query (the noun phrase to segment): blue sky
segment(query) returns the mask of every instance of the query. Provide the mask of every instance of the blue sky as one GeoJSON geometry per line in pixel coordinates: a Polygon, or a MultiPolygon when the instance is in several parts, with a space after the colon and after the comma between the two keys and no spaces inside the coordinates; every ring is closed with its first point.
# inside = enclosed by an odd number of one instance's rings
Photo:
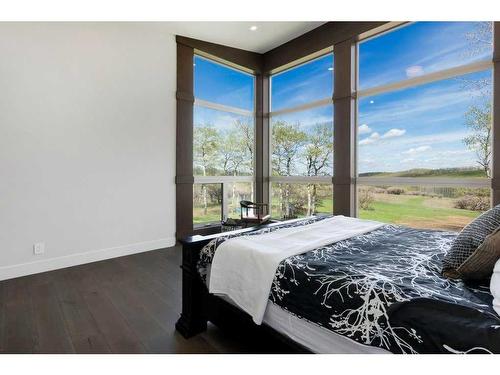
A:
{"type": "Polygon", "coordinates": [[[478,23],[472,22],[418,22],[400,28],[364,42],[359,45],[359,75],[360,89],[365,89],[445,69],[450,68],[485,59],[492,56],[492,46],[479,49],[472,48],[468,34],[477,30],[478,23]]]}
{"type": "MultiPolygon", "coordinates": [[[[466,149],[462,140],[468,133],[465,123],[465,115],[470,105],[485,102],[484,90],[491,92],[491,70],[463,76],[359,100],[358,171],[362,173],[380,171],[397,171],[415,168],[440,168],[477,166],[474,153],[466,149]],[[482,91],[470,86],[466,82],[481,80],[485,86],[482,91]]],[[[359,79],[360,89],[370,88],[477,61],[491,59],[492,50],[490,44],[473,42],[470,35],[478,30],[478,22],[422,22],[409,25],[359,44],[359,79]]],[[[272,112],[331,97],[333,93],[333,55],[330,54],[272,77],[272,112]]],[[[195,97],[248,110],[253,109],[253,77],[200,58],[195,58],[195,97]]],[[[305,127],[315,123],[331,121],[332,107],[325,107],[291,114],[279,118],[292,122],[299,122],[305,127]]],[[[195,111],[195,123],[209,123],[222,128],[232,121],[233,115],[197,107],[195,111]]],[[[491,36],[485,34],[480,37],[487,42],[491,36]]]]}
{"type": "Polygon", "coordinates": [[[297,67],[273,76],[271,80],[271,111],[275,111],[308,103],[314,101],[332,97],[333,91],[333,54],[329,54],[297,67]]]}
{"type": "MultiPolygon", "coordinates": [[[[469,133],[465,123],[465,114],[471,105],[483,103],[486,99],[484,92],[491,92],[491,70],[481,72],[366,98],[359,100],[358,109],[358,173],[381,171],[393,172],[415,168],[433,168],[468,167],[477,166],[475,154],[464,146],[463,140],[469,133]],[[467,83],[481,80],[484,84],[482,90],[467,83]]],[[[478,23],[446,22],[424,22],[413,24],[362,43],[359,48],[360,63],[359,72],[360,89],[377,86],[473,62],[491,58],[492,50],[488,45],[473,43],[468,35],[477,31],[478,23]]]]}
{"type": "Polygon", "coordinates": [[[472,167],[477,166],[475,154],[464,146],[463,140],[469,133],[465,125],[465,113],[471,104],[482,102],[482,91],[472,88],[466,89],[463,81],[485,80],[491,83],[491,70],[468,75],[459,79],[454,78],[359,100],[358,159],[358,170],[361,174],[365,172],[386,171],[392,172],[417,168],[431,168],[472,167]]]}
{"type": "Polygon", "coordinates": [[[194,93],[196,98],[205,100],[224,105],[252,111],[254,108],[254,79],[251,75],[243,73],[210,61],[199,56],[195,56],[194,63],[194,93]]]}

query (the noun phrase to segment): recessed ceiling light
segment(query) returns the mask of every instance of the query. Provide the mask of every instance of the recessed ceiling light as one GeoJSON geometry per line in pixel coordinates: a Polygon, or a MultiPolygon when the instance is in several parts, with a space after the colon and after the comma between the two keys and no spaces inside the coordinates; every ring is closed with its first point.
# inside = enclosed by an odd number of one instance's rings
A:
{"type": "Polygon", "coordinates": [[[329,71],[333,71],[333,67],[329,67],[328,69],[329,71]]]}
{"type": "Polygon", "coordinates": [[[374,104],[374,101],[372,100],[370,100],[370,104],[374,104]]]}
{"type": "Polygon", "coordinates": [[[259,28],[255,25],[252,25],[249,29],[251,31],[255,31],[259,28]]]}

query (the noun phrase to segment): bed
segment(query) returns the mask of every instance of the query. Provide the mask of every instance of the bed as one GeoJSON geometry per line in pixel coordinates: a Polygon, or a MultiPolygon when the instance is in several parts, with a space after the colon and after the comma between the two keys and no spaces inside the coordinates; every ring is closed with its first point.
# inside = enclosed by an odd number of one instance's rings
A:
{"type": "Polygon", "coordinates": [[[302,352],[327,353],[500,353],[500,318],[492,308],[492,297],[487,284],[467,284],[441,276],[441,262],[457,233],[431,230],[421,230],[342,217],[319,216],[207,237],[192,237],[183,242],[183,311],[176,327],[186,338],[205,330],[207,319],[217,324],[230,320],[279,337],[289,343],[291,350],[302,352]],[[297,249],[278,262],[270,275],[269,288],[259,283],[266,278],[258,273],[264,268],[260,263],[251,270],[252,258],[239,263],[238,247],[268,245],[274,240],[278,248],[282,243],[285,251],[293,247],[293,235],[298,239],[297,249]],[[233,279],[223,280],[222,285],[230,285],[230,292],[221,293],[217,286],[221,266],[233,279]],[[307,237],[312,228],[327,228],[332,234],[307,237]],[[255,276],[255,282],[242,281],[238,291],[239,278],[244,280],[246,271],[255,276]],[[226,265],[220,260],[224,253],[231,255],[226,265]],[[254,287],[261,290],[259,297],[251,292],[254,287]],[[341,235],[343,225],[357,230],[347,230],[341,235]],[[264,299],[259,308],[253,299],[264,299]]]}

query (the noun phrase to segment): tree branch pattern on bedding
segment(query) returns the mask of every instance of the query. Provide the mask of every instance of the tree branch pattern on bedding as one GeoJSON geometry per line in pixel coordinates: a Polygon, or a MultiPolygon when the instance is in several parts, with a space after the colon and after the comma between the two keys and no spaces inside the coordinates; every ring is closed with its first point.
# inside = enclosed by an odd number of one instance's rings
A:
{"type": "MultiPolygon", "coordinates": [[[[442,260],[455,238],[456,233],[428,230],[420,230],[394,225],[387,225],[372,232],[345,240],[288,258],[281,262],[276,272],[269,298],[272,302],[296,316],[363,344],[384,348],[395,353],[468,353],[473,352],[500,353],[500,319],[491,306],[492,297],[487,285],[466,285],[460,281],[447,279],[440,275],[442,260]]],[[[212,258],[218,245],[232,236],[228,235],[211,242],[202,250],[199,266],[200,273],[205,279],[212,258]]],[[[280,226],[305,225],[321,218],[280,226]]],[[[249,234],[254,235],[265,233],[266,229],[249,234]]]]}

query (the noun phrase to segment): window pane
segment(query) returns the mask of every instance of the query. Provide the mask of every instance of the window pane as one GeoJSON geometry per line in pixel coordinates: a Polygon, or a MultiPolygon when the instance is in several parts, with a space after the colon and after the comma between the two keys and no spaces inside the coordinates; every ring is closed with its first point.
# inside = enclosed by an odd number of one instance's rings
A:
{"type": "Polygon", "coordinates": [[[222,184],[193,184],[193,224],[205,224],[217,222],[220,222],[222,214],[222,184]]]}
{"type": "Polygon", "coordinates": [[[359,44],[359,83],[361,89],[379,86],[409,78],[478,61],[492,58],[492,22],[418,22],[400,28],[359,44]]]}
{"type": "Polygon", "coordinates": [[[358,191],[358,209],[360,218],[404,225],[419,228],[441,229],[446,230],[459,231],[482,212],[490,208],[490,188],[469,188],[414,186],[359,186],[358,191]]]}
{"type": "Polygon", "coordinates": [[[308,216],[320,213],[333,214],[333,184],[315,184],[283,183],[271,183],[272,192],[271,213],[272,217],[277,218],[291,219],[294,218],[308,216]]]}
{"type": "Polygon", "coordinates": [[[216,176],[229,175],[233,176],[253,174],[254,146],[254,119],[252,118],[198,106],[194,106],[194,142],[193,147],[194,169],[194,176],[216,176]]]}
{"type": "Polygon", "coordinates": [[[271,79],[271,95],[272,111],[293,107],[314,101],[332,97],[333,93],[333,54],[329,54],[299,66],[275,75],[271,79]]]}
{"type": "Polygon", "coordinates": [[[194,62],[194,94],[196,98],[216,103],[252,111],[254,110],[254,77],[250,75],[211,61],[195,55],[194,62]]]}
{"type": "Polygon", "coordinates": [[[359,100],[358,157],[358,172],[360,176],[433,177],[486,177],[489,172],[489,166],[491,155],[491,70],[458,77],[366,98],[359,100]]]}
{"type": "Polygon", "coordinates": [[[293,175],[312,176],[323,176],[332,175],[333,167],[333,106],[330,105],[305,111],[276,116],[271,119],[272,145],[272,175],[277,176],[289,176],[293,175]]]}
{"type": "Polygon", "coordinates": [[[228,193],[228,217],[235,218],[235,219],[240,217],[240,201],[245,200],[254,201],[254,187],[253,183],[248,182],[243,183],[238,182],[238,183],[227,183],[228,193]]]}

